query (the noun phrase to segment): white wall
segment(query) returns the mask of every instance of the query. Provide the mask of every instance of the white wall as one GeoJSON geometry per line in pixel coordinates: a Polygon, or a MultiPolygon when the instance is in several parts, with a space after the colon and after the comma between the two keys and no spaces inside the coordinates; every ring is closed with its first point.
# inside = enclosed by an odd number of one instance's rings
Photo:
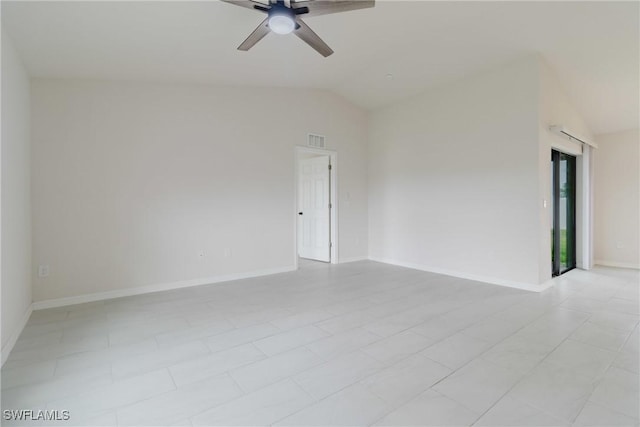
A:
{"type": "Polygon", "coordinates": [[[23,326],[29,313],[32,299],[31,286],[31,217],[30,184],[30,87],[29,78],[7,35],[3,30],[1,36],[2,40],[1,119],[1,189],[0,208],[2,213],[1,222],[1,314],[2,354],[4,360],[23,326]]]}
{"type": "Polygon", "coordinates": [[[497,69],[423,94],[411,100],[374,112],[371,118],[369,156],[369,252],[373,259],[497,283],[535,288],[539,282],[539,215],[538,66],[536,57],[529,57],[497,69]]]}
{"type": "Polygon", "coordinates": [[[621,267],[640,268],[640,138],[640,131],[636,129],[627,131],[601,135],[597,136],[599,148],[594,151],[594,159],[595,211],[594,216],[595,230],[594,247],[596,264],[621,267]]]}
{"type": "Polygon", "coordinates": [[[366,114],[335,95],[322,91],[286,89],[220,88],[205,86],[51,80],[32,81],[33,158],[34,264],[50,265],[50,277],[34,279],[34,297],[36,301],[159,284],[291,268],[294,260],[294,145],[305,145],[308,132],[327,135],[327,148],[338,150],[339,254],[341,260],[367,256],[366,114]],[[225,248],[230,248],[232,257],[225,257],[225,248]],[[204,259],[197,257],[204,250],[204,259]]]}

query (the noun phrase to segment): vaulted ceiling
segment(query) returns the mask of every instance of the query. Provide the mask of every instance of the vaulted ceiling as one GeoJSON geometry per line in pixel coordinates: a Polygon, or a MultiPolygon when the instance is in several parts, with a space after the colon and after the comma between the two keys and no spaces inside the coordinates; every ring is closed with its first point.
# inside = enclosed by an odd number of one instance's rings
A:
{"type": "Polygon", "coordinates": [[[194,2],[186,1],[69,1],[2,1],[2,21],[32,77],[107,79],[209,83],[222,85],[306,87],[332,90],[366,109],[380,108],[424,90],[501,64],[527,54],[539,53],[554,69],[570,98],[596,134],[638,127],[639,61],[639,2],[517,2],[449,2],[378,0],[375,8],[310,18],[305,20],[336,52],[325,59],[293,35],[269,35],[247,53],[235,49],[263,18],[259,13],[215,0],[194,2]]]}

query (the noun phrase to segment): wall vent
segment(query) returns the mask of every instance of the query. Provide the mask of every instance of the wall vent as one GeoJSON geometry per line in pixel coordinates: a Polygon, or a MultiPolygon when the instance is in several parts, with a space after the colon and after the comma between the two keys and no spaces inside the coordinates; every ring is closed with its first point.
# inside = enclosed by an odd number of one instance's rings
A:
{"type": "Polygon", "coordinates": [[[309,147],[318,148],[325,148],[325,137],[320,135],[310,134],[308,134],[308,145],[309,147]]]}

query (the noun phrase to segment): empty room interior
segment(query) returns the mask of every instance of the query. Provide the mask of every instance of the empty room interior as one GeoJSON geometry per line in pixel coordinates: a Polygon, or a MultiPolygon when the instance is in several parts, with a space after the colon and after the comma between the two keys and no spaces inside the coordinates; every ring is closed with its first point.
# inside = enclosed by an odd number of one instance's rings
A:
{"type": "Polygon", "coordinates": [[[640,426],[640,1],[586,1],[223,0],[185,1],[2,1],[1,7],[1,425],[18,426],[640,426]]]}

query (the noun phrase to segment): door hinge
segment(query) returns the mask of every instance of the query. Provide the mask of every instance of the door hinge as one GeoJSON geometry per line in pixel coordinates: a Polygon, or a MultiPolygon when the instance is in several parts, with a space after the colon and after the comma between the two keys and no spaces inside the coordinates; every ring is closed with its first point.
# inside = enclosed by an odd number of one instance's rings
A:
{"type": "Polygon", "coordinates": [[[328,166],[329,171],[330,170],[332,170],[332,166],[330,163],[328,166]]]}
{"type": "Polygon", "coordinates": [[[332,205],[333,204],[329,203],[328,208],[331,209],[332,209],[332,205]]]}

